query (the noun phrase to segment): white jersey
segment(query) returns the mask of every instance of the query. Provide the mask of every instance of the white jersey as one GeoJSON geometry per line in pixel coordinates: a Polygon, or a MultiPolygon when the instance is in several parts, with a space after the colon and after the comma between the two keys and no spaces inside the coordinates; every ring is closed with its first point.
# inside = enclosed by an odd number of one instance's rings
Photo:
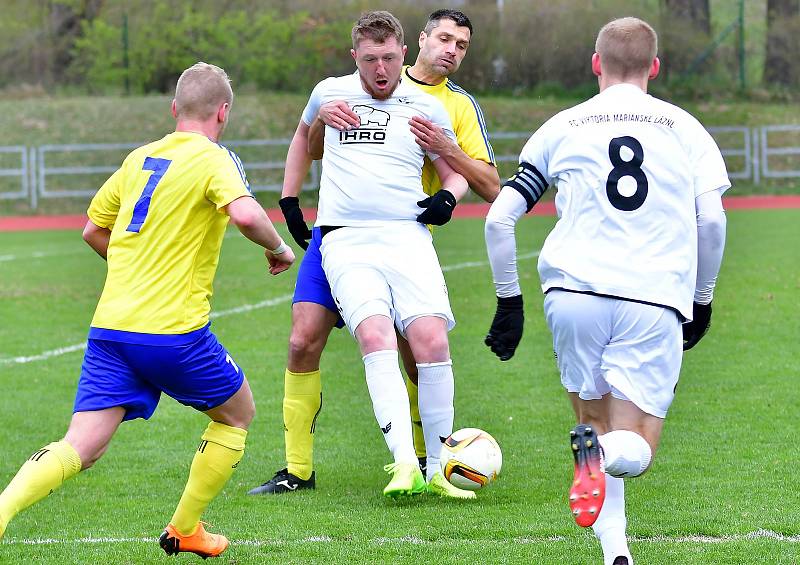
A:
{"type": "MultiPolygon", "coordinates": [[[[315,87],[301,118],[309,126],[316,117],[321,105],[334,100],[344,100],[361,119],[360,128],[342,132],[326,125],[317,220],[317,226],[379,226],[388,221],[414,221],[423,210],[416,203],[427,197],[421,183],[422,166],[426,153],[416,142],[409,125],[411,116],[422,116],[441,127],[451,139],[456,140],[449,116],[440,101],[410,84],[400,83],[388,100],[376,100],[364,90],[357,72],[350,75],[325,79],[315,87]]],[[[431,161],[439,156],[428,152],[431,161]]]]}
{"type": "Polygon", "coordinates": [[[519,172],[508,183],[522,193],[530,207],[550,183],[557,187],[556,204],[559,220],[543,245],[538,264],[543,291],[555,288],[606,295],[673,308],[691,320],[697,265],[697,232],[695,198],[702,193],[730,188],[723,157],[711,136],[694,117],[678,107],[648,95],[634,85],[622,84],[609,87],[596,96],[551,118],[531,137],[521,152],[519,172]]]}

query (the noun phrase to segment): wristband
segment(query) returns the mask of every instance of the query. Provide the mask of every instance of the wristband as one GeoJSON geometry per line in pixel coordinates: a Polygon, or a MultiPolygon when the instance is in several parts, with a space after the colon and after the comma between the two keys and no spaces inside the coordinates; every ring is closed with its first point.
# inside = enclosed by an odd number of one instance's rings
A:
{"type": "Polygon", "coordinates": [[[269,250],[271,254],[275,255],[279,255],[287,251],[289,248],[281,238],[279,246],[273,250],[269,250]]]}

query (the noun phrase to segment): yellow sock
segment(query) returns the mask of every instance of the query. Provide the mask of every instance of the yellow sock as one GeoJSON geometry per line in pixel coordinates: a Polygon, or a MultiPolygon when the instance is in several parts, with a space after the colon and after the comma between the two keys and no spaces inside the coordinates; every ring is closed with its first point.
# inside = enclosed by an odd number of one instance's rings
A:
{"type": "Polygon", "coordinates": [[[61,486],[64,482],[81,471],[81,461],[79,455],[70,444],[63,440],[58,442],[53,442],[36,452],[24,463],[15,476],[0,496],[0,539],[8,523],[16,514],[45,497],[61,486]]]}
{"type": "Polygon", "coordinates": [[[195,532],[201,516],[210,502],[222,489],[233,473],[244,453],[247,430],[229,426],[216,422],[210,422],[202,437],[202,441],[194,457],[185,489],[170,523],[183,535],[190,535],[195,532]]]}
{"type": "Polygon", "coordinates": [[[411,413],[413,438],[415,451],[417,458],[426,457],[426,450],[424,437],[418,402],[418,385],[407,378],[406,383],[410,404],[411,413]]]}
{"type": "Polygon", "coordinates": [[[313,438],[317,417],[322,407],[321,378],[319,370],[303,373],[295,373],[285,369],[285,393],[283,403],[283,411],[285,434],[285,444],[287,465],[288,471],[301,479],[306,480],[310,478],[313,468],[313,438]]]}

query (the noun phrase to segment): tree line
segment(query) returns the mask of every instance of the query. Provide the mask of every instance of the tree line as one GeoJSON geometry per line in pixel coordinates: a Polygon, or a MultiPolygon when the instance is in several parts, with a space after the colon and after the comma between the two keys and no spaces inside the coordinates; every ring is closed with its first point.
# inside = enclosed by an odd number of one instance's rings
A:
{"type": "Polygon", "coordinates": [[[478,92],[560,92],[593,87],[593,78],[587,69],[597,31],[604,22],[621,15],[634,15],[651,22],[660,34],[660,53],[666,78],[661,87],[699,96],[757,87],[791,95],[800,84],[800,0],[728,0],[719,3],[708,0],[481,0],[388,0],[379,3],[372,0],[134,0],[123,2],[108,0],[30,0],[9,3],[0,26],[0,89],[22,84],[36,84],[47,90],[69,89],[92,93],[133,93],[170,92],[181,70],[200,59],[225,67],[237,87],[248,86],[265,90],[306,91],[322,77],[350,72],[354,67],[349,54],[349,29],[360,13],[368,9],[390,9],[405,24],[410,61],[416,55],[416,38],[429,12],[442,7],[456,7],[468,14],[476,28],[470,52],[457,80],[478,92]],[[762,32],[744,18],[744,9],[764,15],[762,32]]]}

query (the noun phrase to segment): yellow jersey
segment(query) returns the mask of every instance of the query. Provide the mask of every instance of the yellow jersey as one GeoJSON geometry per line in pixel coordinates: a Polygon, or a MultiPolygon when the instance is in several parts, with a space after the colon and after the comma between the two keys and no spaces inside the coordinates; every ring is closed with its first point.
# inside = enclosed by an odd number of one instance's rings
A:
{"type": "Polygon", "coordinates": [[[112,229],[107,255],[108,271],[104,288],[92,321],[90,336],[127,342],[126,332],[166,335],[184,334],[203,327],[208,323],[213,280],[228,219],[222,208],[239,197],[251,195],[242,164],[235,153],[200,134],[191,132],[174,132],[159,140],[136,149],[127,156],[122,165],[104,184],[94,197],[87,212],[90,220],[97,226],[112,229]]]}
{"type": "MultiPolygon", "coordinates": [[[[495,159],[482,111],[477,101],[460,86],[446,78],[439,85],[432,85],[418,81],[408,73],[409,66],[404,66],[403,74],[410,82],[425,92],[434,96],[442,102],[450,117],[459,147],[471,158],[483,161],[495,165],[495,159]]],[[[431,161],[426,156],[422,172],[422,186],[426,194],[432,195],[441,188],[441,183],[431,161]]]]}

